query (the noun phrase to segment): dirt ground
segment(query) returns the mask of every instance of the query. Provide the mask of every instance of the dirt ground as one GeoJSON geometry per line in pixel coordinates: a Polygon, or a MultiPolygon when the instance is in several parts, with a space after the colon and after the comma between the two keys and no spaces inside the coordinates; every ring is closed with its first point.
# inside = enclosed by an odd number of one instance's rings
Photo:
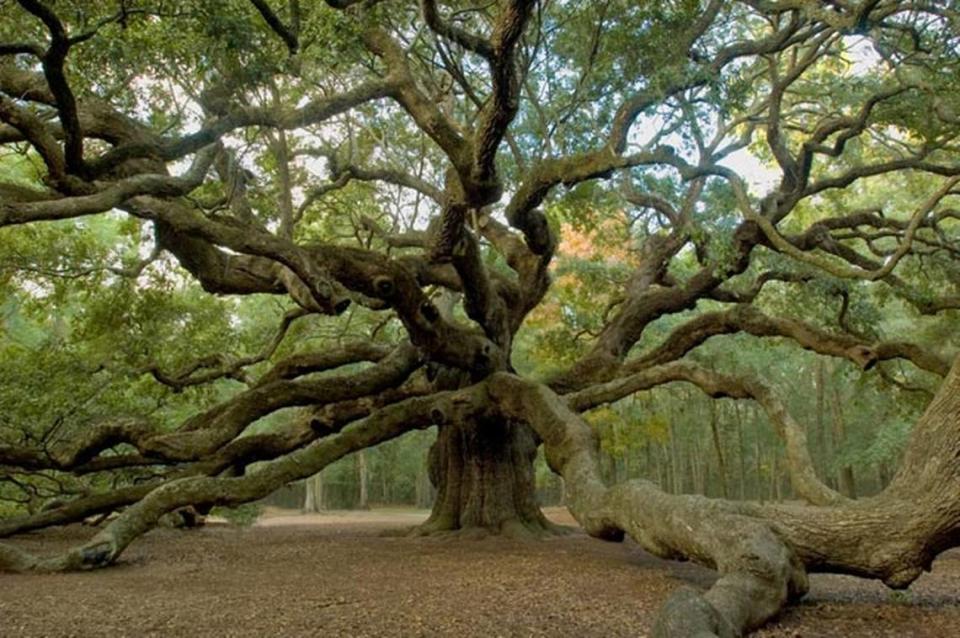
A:
{"type": "MultiPolygon", "coordinates": [[[[271,514],[247,529],[217,523],[195,531],[156,530],[130,547],[117,567],[91,573],[48,575],[0,575],[0,637],[283,636],[549,636],[606,637],[647,635],[655,609],[680,585],[708,586],[712,573],[690,565],[657,560],[630,543],[610,544],[591,539],[580,533],[540,542],[501,539],[469,540],[399,537],[396,533],[422,520],[425,512],[395,510],[301,516],[271,514]]],[[[960,551],[943,555],[906,595],[891,594],[881,585],[847,577],[813,576],[811,592],[804,602],[756,635],[766,637],[896,637],[946,638],[960,635],[960,551]]],[[[92,531],[78,526],[25,535],[14,542],[30,550],[55,551],[87,538],[92,531]]],[[[547,512],[557,522],[572,523],[564,511],[547,512]]]]}

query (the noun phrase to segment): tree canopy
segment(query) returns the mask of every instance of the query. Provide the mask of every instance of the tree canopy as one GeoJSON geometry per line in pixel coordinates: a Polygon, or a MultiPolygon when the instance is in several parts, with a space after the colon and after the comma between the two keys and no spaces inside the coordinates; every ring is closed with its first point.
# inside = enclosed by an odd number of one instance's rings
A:
{"type": "Polygon", "coordinates": [[[659,636],[738,635],[761,625],[805,592],[810,571],[850,573],[905,588],[943,551],[960,543],[960,332],[960,13],[953,2],[760,0],[570,1],[230,0],[0,1],[0,537],[121,510],[89,543],[55,557],[40,557],[0,543],[0,569],[53,571],[107,566],[166,514],[251,502],[355,452],[419,429],[439,426],[428,460],[438,499],[421,534],[482,528],[493,533],[550,534],[534,497],[536,450],[565,482],[567,504],[585,530],[608,541],[630,536],[654,555],[698,561],[722,574],[710,591],[680,591],[660,612],[659,636]],[[799,505],[731,500],[718,421],[743,400],[758,408],[799,505]],[[691,404],[711,426],[722,488],[688,496],[674,474],[625,482],[616,460],[636,456],[647,442],[663,442],[691,404]],[[827,403],[860,447],[837,451],[836,468],[814,460],[827,403]],[[848,468],[865,458],[882,468],[871,497],[858,498],[848,468]],[[681,381],[704,396],[662,401],[681,381]]]}

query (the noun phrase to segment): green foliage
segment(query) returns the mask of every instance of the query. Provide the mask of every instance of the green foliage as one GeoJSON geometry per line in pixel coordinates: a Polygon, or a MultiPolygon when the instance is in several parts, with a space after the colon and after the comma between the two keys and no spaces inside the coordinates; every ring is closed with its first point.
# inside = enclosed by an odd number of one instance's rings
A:
{"type": "MultiPolygon", "coordinates": [[[[174,372],[205,358],[229,360],[255,355],[270,341],[291,302],[265,295],[217,297],[206,292],[167,254],[133,272],[155,248],[153,224],[115,211],[79,219],[3,228],[0,237],[0,442],[44,445],[65,439],[107,416],[145,414],[169,430],[242,390],[242,381],[227,378],[177,391],[159,384],[146,369],[174,372]]],[[[141,9],[120,21],[109,21],[119,3],[58,0],[55,8],[72,34],[99,27],[96,37],[74,44],[66,73],[78,97],[103,99],[163,136],[181,136],[235,108],[299,106],[383,74],[383,65],[362,46],[361,31],[373,22],[401,36],[417,84],[453,119],[475,126],[474,102],[487,104],[489,87],[479,80],[469,100],[443,67],[449,55],[466,78],[485,77],[485,65],[454,46],[441,49],[414,17],[415,3],[378,3],[365,20],[319,3],[301,2],[300,51],[293,56],[247,0],[123,3],[141,9]]],[[[509,196],[528,180],[535,161],[608,148],[612,122],[625,97],[638,94],[650,98],[627,142],[629,153],[668,144],[695,165],[700,144],[715,134],[719,117],[738,122],[725,141],[740,135],[752,155],[775,167],[763,117],[750,110],[769,101],[771,76],[785,74],[810,47],[800,43],[790,55],[745,56],[715,73],[709,63],[713,51],[740,38],[769,32],[770,25],[743,3],[724,3],[717,22],[687,55],[676,54],[702,13],[703,1],[554,3],[536,16],[539,34],[523,46],[524,84],[507,151],[497,161],[509,196]]],[[[408,256],[367,227],[369,219],[388,231],[422,230],[436,207],[408,189],[356,180],[313,200],[314,188],[331,185],[335,165],[399,168],[436,186],[447,183],[447,161],[401,107],[385,99],[358,107],[321,126],[285,132],[290,165],[282,166],[276,131],[250,126],[223,139],[250,178],[248,198],[255,224],[274,231],[283,219],[278,203],[287,194],[303,216],[292,238],[303,245],[318,241],[384,249],[392,258],[408,256]]],[[[681,210],[693,179],[685,171],[641,165],[599,179],[561,185],[549,193],[542,207],[562,241],[552,267],[553,287],[516,336],[511,363],[521,372],[546,379],[584,355],[621,308],[648,241],[665,238],[671,226],[662,214],[624,199],[619,179],[681,210]]],[[[872,131],[847,140],[842,153],[819,154],[809,167],[813,181],[899,157],[905,144],[922,144],[931,162],[956,156],[956,129],[949,116],[960,111],[955,41],[932,28],[915,31],[877,26],[878,48],[907,55],[889,70],[856,49],[861,37],[838,36],[782,97],[782,144],[797,154],[811,131],[832,118],[855,116],[872,95],[906,81],[910,85],[877,103],[868,121],[872,131]]],[[[753,407],[717,406],[690,388],[669,386],[595,410],[588,417],[600,436],[608,474],[657,478],[677,490],[690,489],[693,476],[715,494],[722,451],[745,497],[772,493],[783,449],[766,418],[753,407]],[[715,455],[712,424],[723,442],[715,455]]],[[[791,412],[807,426],[819,472],[830,476],[849,466],[866,475],[895,463],[926,397],[844,363],[829,367],[818,406],[818,359],[778,340],[728,335],[712,339],[689,356],[710,368],[762,377],[787,399],[791,412]],[[847,433],[830,442],[833,420],[842,419],[847,433]],[[822,406],[837,400],[839,417],[822,406]]],[[[957,254],[941,249],[903,260],[896,273],[910,297],[886,283],[870,284],[825,276],[759,245],[747,270],[722,285],[725,290],[746,291],[763,272],[810,276],[803,284],[771,282],[753,302],[767,313],[853,332],[869,342],[908,336],[920,345],[950,353],[960,346],[957,311],[922,318],[913,307],[960,288],[957,254]]],[[[685,285],[700,269],[724,279],[739,265],[734,236],[743,221],[734,190],[726,180],[710,178],[682,228],[690,240],[650,288],[685,285]]],[[[825,220],[880,206],[884,218],[906,223],[943,178],[914,171],[891,173],[806,197],[778,227],[787,235],[804,233],[825,220]]],[[[271,358],[245,370],[252,379],[280,358],[359,338],[394,344],[406,336],[398,322],[356,304],[342,317],[309,317],[295,322],[271,358]]],[[[373,499],[409,502],[421,486],[425,455],[433,433],[417,433],[367,451],[373,499]]],[[[44,162],[17,143],[0,153],[0,198],[35,199],[46,195],[44,162]]],[[[703,301],[646,325],[634,353],[649,352],[685,322],[724,306],[703,301]]],[[[47,479],[30,478],[23,487],[3,482],[0,516],[37,507],[55,490],[47,479]]],[[[11,4],[16,16],[0,22],[0,42],[47,42],[43,25],[11,4]]],[[[226,184],[209,181],[189,195],[200,213],[229,221],[226,184]]],[[[344,507],[356,500],[356,458],[347,457],[324,471],[344,507]]],[[[466,28],[484,34],[497,4],[443,3],[466,28]]],[[[243,434],[274,432],[297,417],[292,408],[253,422],[243,434]]],[[[853,238],[835,240],[863,259],[879,259],[896,244],[880,236],[874,254],[853,238]]],[[[883,370],[905,385],[933,386],[929,374],[885,364],[883,370]]],[[[107,484],[103,475],[73,479],[65,489],[75,495],[107,484]]],[[[516,278],[504,259],[485,246],[485,261],[497,276],[516,278]]],[[[37,69],[31,56],[7,56],[12,69],[37,69]]],[[[227,517],[250,518],[253,509],[225,510],[227,517]]],[[[91,140],[87,152],[98,152],[106,139],[91,140]]],[[[285,21],[289,7],[273,2],[285,21]]]]}

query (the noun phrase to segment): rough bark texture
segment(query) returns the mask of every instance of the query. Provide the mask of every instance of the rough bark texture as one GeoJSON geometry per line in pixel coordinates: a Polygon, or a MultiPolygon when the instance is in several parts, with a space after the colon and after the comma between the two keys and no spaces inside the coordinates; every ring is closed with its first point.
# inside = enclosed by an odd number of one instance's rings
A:
{"type": "Polygon", "coordinates": [[[305,491],[302,509],[304,512],[311,513],[321,512],[325,510],[324,495],[324,485],[322,473],[318,472],[304,481],[305,491]]]}
{"type": "Polygon", "coordinates": [[[459,530],[476,533],[521,533],[541,534],[552,527],[543,516],[536,501],[533,463],[538,443],[535,433],[528,425],[499,418],[484,417],[472,422],[452,424],[442,427],[429,455],[430,480],[438,491],[430,518],[418,531],[427,533],[459,530]]]}

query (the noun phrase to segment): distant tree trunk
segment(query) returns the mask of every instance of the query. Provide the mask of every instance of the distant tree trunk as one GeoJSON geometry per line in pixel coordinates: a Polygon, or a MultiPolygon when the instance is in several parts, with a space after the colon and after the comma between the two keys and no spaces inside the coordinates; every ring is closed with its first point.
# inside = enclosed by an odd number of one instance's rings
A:
{"type": "Polygon", "coordinates": [[[612,480],[614,475],[613,460],[609,453],[601,447],[599,458],[598,456],[601,472],[605,480],[612,480]]]}
{"type": "Polygon", "coordinates": [[[734,403],[734,410],[737,424],[739,467],[739,496],[740,500],[745,500],[746,496],[746,485],[747,481],[746,468],[746,448],[744,438],[744,422],[739,404],[734,403]]]}
{"type": "Polygon", "coordinates": [[[659,475],[655,473],[653,462],[652,448],[651,444],[648,442],[644,444],[643,468],[641,471],[641,476],[649,477],[655,475],[659,478],[659,475]]]}
{"type": "Polygon", "coordinates": [[[667,444],[664,442],[658,445],[659,454],[658,461],[658,471],[661,475],[659,481],[664,490],[670,493],[674,493],[676,491],[673,485],[672,478],[672,474],[667,444]]]}
{"type": "Polygon", "coordinates": [[[825,364],[822,359],[818,359],[816,368],[815,379],[816,401],[816,429],[815,436],[816,446],[811,455],[818,461],[817,465],[821,475],[828,485],[830,473],[827,469],[827,457],[825,404],[825,364]]]}
{"type": "Polygon", "coordinates": [[[697,437],[692,440],[692,448],[689,454],[693,492],[699,494],[706,494],[706,489],[707,461],[701,445],[697,437]]]}
{"type": "Polygon", "coordinates": [[[890,484],[892,474],[888,464],[884,461],[877,462],[877,467],[880,489],[883,490],[890,484]]]}
{"type": "Polygon", "coordinates": [[[778,501],[782,500],[781,489],[781,484],[778,466],[778,452],[776,448],[774,448],[772,453],[771,472],[771,490],[770,499],[774,501],[778,501]]]}
{"type": "Polygon", "coordinates": [[[670,447],[670,463],[672,475],[673,493],[682,493],[684,489],[684,485],[680,453],[678,447],[678,440],[672,420],[669,427],[670,447]]]}
{"type": "MultiPolygon", "coordinates": [[[[618,478],[618,482],[628,481],[630,477],[630,466],[631,450],[625,447],[624,451],[617,460],[618,478]]],[[[618,422],[614,425],[619,440],[628,440],[622,432],[630,426],[618,422]]]]}
{"type": "Polygon", "coordinates": [[[710,402],[711,418],[710,422],[713,442],[718,468],[718,474],[721,494],[725,498],[729,498],[729,491],[726,462],[724,455],[722,442],[719,430],[719,426],[718,409],[715,402],[710,402]]]}
{"type": "MultiPolygon", "coordinates": [[[[360,450],[355,454],[357,472],[359,487],[359,492],[357,504],[357,509],[369,510],[368,477],[368,469],[366,455],[366,450],[360,450]]],[[[386,493],[384,496],[386,502],[386,493]]]]}
{"type": "Polygon", "coordinates": [[[430,482],[426,459],[419,466],[415,482],[415,507],[422,509],[429,508],[433,502],[433,488],[430,482]]]}
{"type": "MultiPolygon", "coordinates": [[[[840,393],[838,388],[834,387],[832,395],[833,401],[833,432],[834,448],[838,450],[842,449],[846,441],[846,431],[840,393]]],[[[839,475],[840,479],[839,484],[840,490],[843,494],[851,498],[856,498],[857,494],[856,483],[853,467],[849,464],[843,464],[840,469],[839,475]]]]}
{"type": "Polygon", "coordinates": [[[302,510],[306,513],[317,513],[325,510],[324,493],[324,486],[322,476],[322,471],[304,480],[305,490],[305,496],[302,510]]]}
{"type": "Polygon", "coordinates": [[[760,438],[759,426],[754,418],[753,422],[755,426],[755,454],[756,476],[756,496],[762,503],[764,499],[763,490],[764,484],[762,462],[762,452],[760,438]]]}
{"type": "Polygon", "coordinates": [[[837,475],[832,466],[837,450],[837,446],[832,426],[827,422],[826,405],[827,394],[826,383],[826,375],[833,370],[832,363],[828,370],[827,363],[820,359],[818,363],[818,430],[817,435],[818,445],[821,449],[824,482],[834,490],[839,490],[839,481],[837,475]]]}

